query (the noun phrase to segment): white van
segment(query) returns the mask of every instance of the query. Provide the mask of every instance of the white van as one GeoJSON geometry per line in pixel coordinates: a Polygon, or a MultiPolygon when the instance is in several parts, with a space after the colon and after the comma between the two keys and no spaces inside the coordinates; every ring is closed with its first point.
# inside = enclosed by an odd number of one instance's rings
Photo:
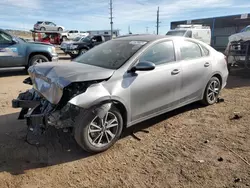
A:
{"type": "Polygon", "coordinates": [[[168,31],[166,35],[179,36],[187,37],[189,38],[193,38],[201,41],[207,44],[211,45],[211,30],[209,26],[195,25],[178,25],[175,29],[168,31]]]}

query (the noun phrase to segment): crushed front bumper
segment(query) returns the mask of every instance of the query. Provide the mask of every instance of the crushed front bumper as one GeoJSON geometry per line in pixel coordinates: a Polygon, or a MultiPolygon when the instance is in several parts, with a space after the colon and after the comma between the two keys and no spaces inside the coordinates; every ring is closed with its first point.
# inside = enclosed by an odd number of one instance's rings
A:
{"type": "Polygon", "coordinates": [[[42,111],[41,112],[42,104],[40,101],[15,99],[13,100],[12,101],[12,107],[15,108],[22,108],[20,113],[18,119],[26,119],[27,121],[27,125],[30,127],[38,127],[46,129],[49,126],[53,126],[57,128],[64,128],[73,127],[74,125],[74,121],[75,117],[79,114],[80,110],[80,108],[69,103],[67,103],[64,107],[59,110],[54,109],[53,107],[49,107],[50,109],[42,111]]]}
{"type": "Polygon", "coordinates": [[[12,102],[12,107],[15,108],[33,108],[39,105],[40,103],[40,101],[28,100],[13,99],[12,102]]]}

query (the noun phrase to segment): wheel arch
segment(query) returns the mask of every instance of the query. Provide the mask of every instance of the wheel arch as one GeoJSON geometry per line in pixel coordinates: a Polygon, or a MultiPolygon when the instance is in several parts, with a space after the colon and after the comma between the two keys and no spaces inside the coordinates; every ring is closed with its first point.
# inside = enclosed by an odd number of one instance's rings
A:
{"type": "Polygon", "coordinates": [[[218,73],[213,74],[211,78],[210,79],[213,77],[214,77],[218,78],[220,82],[220,86],[222,87],[222,78],[221,74],[217,72],[218,73]]]}
{"type": "Polygon", "coordinates": [[[221,84],[221,88],[222,86],[222,77],[220,73],[218,72],[214,72],[209,79],[206,84],[204,88],[203,89],[202,94],[200,98],[202,99],[204,95],[207,85],[212,77],[214,77],[218,78],[221,84]]]}
{"type": "Polygon", "coordinates": [[[47,58],[48,58],[49,61],[53,60],[52,59],[51,55],[47,52],[44,52],[40,51],[42,52],[36,51],[38,52],[31,52],[28,57],[28,63],[32,57],[36,55],[43,55],[47,58]]]}

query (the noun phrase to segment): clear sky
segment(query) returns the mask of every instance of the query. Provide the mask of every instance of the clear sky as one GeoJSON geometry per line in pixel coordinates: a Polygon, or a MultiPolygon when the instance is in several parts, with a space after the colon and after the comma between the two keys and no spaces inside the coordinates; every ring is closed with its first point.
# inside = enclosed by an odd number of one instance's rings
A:
{"type": "MultiPolygon", "coordinates": [[[[132,33],[146,33],[146,27],[148,27],[148,32],[152,33],[156,31],[156,15],[157,7],[160,6],[160,33],[163,34],[167,32],[171,21],[186,20],[208,17],[220,16],[237,14],[250,13],[250,0],[113,0],[114,28],[116,29],[120,29],[122,34],[127,34],[129,25],[132,33]]],[[[33,29],[33,25],[38,21],[42,20],[51,21],[59,25],[64,26],[66,30],[71,29],[87,30],[110,29],[109,10],[109,0],[0,0],[0,28],[7,29],[23,29],[28,30],[33,29]]]]}

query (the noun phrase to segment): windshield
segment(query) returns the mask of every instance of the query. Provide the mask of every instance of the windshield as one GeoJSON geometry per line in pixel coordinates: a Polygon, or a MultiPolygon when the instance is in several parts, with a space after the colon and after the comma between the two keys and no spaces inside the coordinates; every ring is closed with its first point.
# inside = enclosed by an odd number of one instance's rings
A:
{"type": "Polygon", "coordinates": [[[86,37],[80,41],[84,42],[89,42],[91,39],[92,38],[88,36],[86,37]]]}
{"type": "Polygon", "coordinates": [[[177,36],[184,36],[184,35],[186,32],[186,30],[171,30],[173,31],[168,31],[166,35],[177,36]]]}
{"type": "Polygon", "coordinates": [[[81,37],[77,37],[72,40],[74,41],[78,41],[82,38],[81,37]]]}
{"type": "Polygon", "coordinates": [[[120,67],[132,56],[143,46],[148,42],[144,41],[116,40],[110,40],[93,48],[90,50],[74,59],[75,62],[87,64],[91,65],[105,68],[110,69],[117,69],[120,67]]]}

